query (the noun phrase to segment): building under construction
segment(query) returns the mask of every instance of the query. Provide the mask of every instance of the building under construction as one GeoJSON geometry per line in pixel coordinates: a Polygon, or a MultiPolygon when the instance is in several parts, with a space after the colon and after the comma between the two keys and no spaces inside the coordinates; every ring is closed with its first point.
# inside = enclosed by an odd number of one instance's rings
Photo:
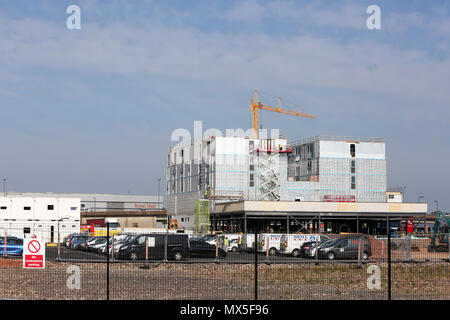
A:
{"type": "Polygon", "coordinates": [[[181,228],[197,230],[204,227],[219,230],[246,232],[252,230],[294,232],[298,231],[363,232],[372,233],[385,232],[387,217],[400,221],[410,217],[420,222],[425,219],[428,206],[424,203],[399,203],[397,195],[387,192],[386,159],[384,139],[380,138],[318,136],[290,143],[283,137],[259,138],[259,118],[261,109],[303,117],[315,118],[308,114],[282,109],[279,97],[277,108],[262,104],[256,91],[251,101],[253,128],[252,137],[216,136],[204,137],[174,146],[169,150],[167,168],[167,213],[175,219],[181,228]],[[199,205],[201,198],[210,210],[204,211],[205,204],[199,205]]]}
{"type": "Polygon", "coordinates": [[[167,214],[177,219],[179,226],[188,229],[195,229],[195,202],[200,199],[208,199],[210,207],[210,228],[245,232],[256,228],[268,231],[292,231],[303,229],[346,231],[375,233],[381,229],[388,214],[394,220],[415,217],[417,221],[423,219],[427,211],[426,203],[409,204],[390,201],[387,195],[385,144],[382,138],[317,137],[287,144],[286,139],[258,139],[247,137],[205,137],[171,148],[168,155],[167,180],[167,214]]]}

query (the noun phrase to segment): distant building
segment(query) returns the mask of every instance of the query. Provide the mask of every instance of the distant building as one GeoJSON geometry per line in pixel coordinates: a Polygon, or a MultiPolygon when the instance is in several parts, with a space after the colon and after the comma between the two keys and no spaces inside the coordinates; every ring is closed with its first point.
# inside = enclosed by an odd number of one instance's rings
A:
{"type": "Polygon", "coordinates": [[[44,197],[62,199],[70,199],[75,198],[80,199],[80,206],[81,217],[78,218],[82,224],[86,224],[90,221],[107,218],[117,218],[119,222],[120,227],[131,228],[161,228],[165,227],[167,220],[167,214],[164,208],[163,197],[151,196],[124,195],[102,194],[83,194],[49,193],[8,192],[8,197],[44,197]]]}
{"type": "Polygon", "coordinates": [[[8,196],[21,197],[41,197],[64,198],[80,198],[81,204],[81,211],[92,211],[96,212],[103,211],[134,211],[161,210],[164,206],[163,197],[153,196],[122,195],[106,194],[82,194],[60,193],[53,193],[49,192],[43,193],[17,192],[8,192],[8,196]]]}
{"type": "Polygon", "coordinates": [[[0,235],[6,232],[8,236],[27,237],[37,236],[46,242],[56,242],[59,236],[61,241],[65,235],[80,231],[80,198],[24,197],[19,197],[9,196],[7,197],[0,197],[0,235]]]}

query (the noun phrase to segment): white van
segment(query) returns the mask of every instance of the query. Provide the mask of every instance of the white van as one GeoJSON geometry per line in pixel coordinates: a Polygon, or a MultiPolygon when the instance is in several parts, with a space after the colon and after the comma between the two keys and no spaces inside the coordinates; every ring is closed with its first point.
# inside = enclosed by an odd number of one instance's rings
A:
{"type": "Polygon", "coordinates": [[[279,250],[281,254],[291,255],[295,257],[299,256],[301,252],[300,250],[303,243],[308,242],[315,242],[316,240],[320,241],[320,235],[316,234],[282,234],[280,241],[280,248],[279,250]]]}
{"type": "Polygon", "coordinates": [[[259,234],[258,237],[258,252],[260,252],[267,253],[267,249],[268,250],[268,254],[272,256],[276,254],[280,249],[280,241],[283,234],[259,234]],[[268,248],[267,245],[267,241],[268,243],[268,248]]]}
{"type": "Polygon", "coordinates": [[[224,250],[229,251],[236,252],[240,249],[239,246],[239,238],[242,238],[242,243],[244,243],[243,234],[223,234],[225,235],[221,235],[221,240],[224,246],[224,250]],[[225,237],[228,241],[227,244],[229,245],[225,246],[225,237]]]}

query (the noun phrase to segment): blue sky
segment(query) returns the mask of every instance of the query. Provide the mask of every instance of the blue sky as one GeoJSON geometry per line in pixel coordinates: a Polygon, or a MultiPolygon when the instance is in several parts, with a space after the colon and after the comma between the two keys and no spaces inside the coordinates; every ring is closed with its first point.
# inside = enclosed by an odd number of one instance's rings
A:
{"type": "Polygon", "coordinates": [[[255,89],[262,91],[268,103],[274,103],[279,95],[289,106],[316,115],[318,119],[297,119],[282,115],[263,113],[264,127],[278,128],[292,140],[317,135],[335,135],[384,137],[387,144],[388,186],[406,186],[407,201],[415,201],[422,194],[433,210],[438,199],[440,209],[449,210],[448,192],[450,147],[449,121],[450,115],[450,5],[448,1],[288,1],[205,1],[99,1],[0,1],[0,98],[2,149],[0,176],[6,176],[8,190],[24,191],[83,192],[149,194],[157,194],[157,178],[165,176],[165,166],[172,130],[185,128],[193,132],[193,121],[202,120],[204,128],[250,128],[249,99],[255,89]],[[68,30],[66,7],[76,3],[81,9],[81,30],[68,30]],[[367,6],[377,4],[381,10],[381,30],[367,30],[367,6]]]}

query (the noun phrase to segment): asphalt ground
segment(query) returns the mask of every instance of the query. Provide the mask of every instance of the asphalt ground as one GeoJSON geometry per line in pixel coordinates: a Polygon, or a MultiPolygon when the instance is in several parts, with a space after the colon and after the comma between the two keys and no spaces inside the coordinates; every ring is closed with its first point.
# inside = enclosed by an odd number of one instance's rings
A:
{"type": "MultiPolygon", "coordinates": [[[[71,249],[64,246],[60,246],[58,258],[58,247],[56,246],[46,247],[46,260],[51,261],[66,261],[89,262],[107,262],[107,257],[106,255],[93,252],[87,252],[80,250],[71,249]]],[[[199,262],[204,263],[209,262],[238,263],[255,263],[255,256],[254,252],[228,252],[227,256],[217,259],[214,257],[201,257],[185,258],[182,262],[192,263],[199,262]]],[[[282,255],[267,256],[266,254],[258,252],[257,257],[259,263],[284,263],[307,262],[314,262],[314,260],[305,258],[282,255]]],[[[130,262],[130,260],[119,260],[110,255],[110,262],[130,262]]],[[[160,259],[158,260],[148,260],[151,261],[163,261],[160,259]]]]}

